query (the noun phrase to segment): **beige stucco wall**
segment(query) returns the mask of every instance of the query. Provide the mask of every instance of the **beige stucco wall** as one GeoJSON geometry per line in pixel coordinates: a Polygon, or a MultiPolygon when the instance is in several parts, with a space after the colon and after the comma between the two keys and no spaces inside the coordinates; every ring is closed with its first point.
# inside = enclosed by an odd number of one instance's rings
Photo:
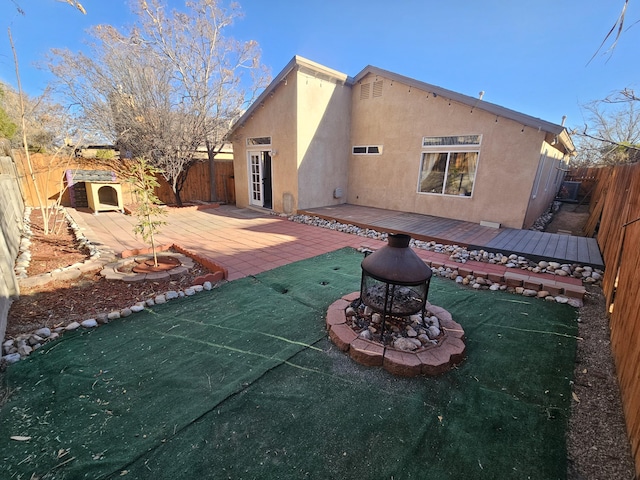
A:
{"type": "Polygon", "coordinates": [[[351,88],[343,84],[317,78],[309,73],[298,72],[297,88],[298,92],[297,138],[298,182],[298,205],[300,209],[339,204],[346,202],[348,187],[348,165],[351,117],[350,113],[351,103],[351,88]],[[344,192],[342,198],[334,198],[335,189],[340,189],[344,192]]]}
{"type": "Polygon", "coordinates": [[[286,82],[281,82],[254,112],[252,117],[236,130],[233,138],[236,205],[242,208],[249,206],[248,151],[272,150],[273,211],[291,213],[299,209],[346,202],[348,179],[348,158],[350,135],[350,87],[300,71],[293,70],[287,77],[286,82]],[[268,147],[247,147],[246,142],[247,137],[272,137],[272,145],[268,147]],[[334,198],[333,192],[338,187],[344,192],[342,198],[334,198]]]}
{"type": "Polygon", "coordinates": [[[487,221],[496,222],[508,227],[521,228],[524,224],[533,180],[537,169],[541,147],[546,133],[522,125],[511,120],[457,103],[396,81],[370,75],[364,77],[360,83],[383,80],[382,96],[361,100],[359,93],[360,84],[356,84],[353,89],[351,145],[383,145],[383,154],[378,156],[350,156],[349,171],[348,203],[433,215],[474,222],[487,221]],[[417,193],[423,136],[469,135],[482,134],[482,141],[473,193],[472,197],[462,197],[417,193]]]}
{"type": "Polygon", "coordinates": [[[237,128],[233,137],[234,161],[234,171],[236,195],[236,205],[241,208],[249,207],[248,150],[245,139],[252,137],[271,137],[273,144],[269,147],[250,147],[254,150],[270,150],[276,154],[272,156],[272,173],[273,211],[284,212],[285,195],[293,196],[292,207],[294,211],[297,207],[297,192],[298,188],[297,171],[296,125],[297,109],[297,81],[296,72],[291,72],[285,82],[281,82],[263,102],[264,106],[256,108],[253,115],[244,125],[237,128]]]}

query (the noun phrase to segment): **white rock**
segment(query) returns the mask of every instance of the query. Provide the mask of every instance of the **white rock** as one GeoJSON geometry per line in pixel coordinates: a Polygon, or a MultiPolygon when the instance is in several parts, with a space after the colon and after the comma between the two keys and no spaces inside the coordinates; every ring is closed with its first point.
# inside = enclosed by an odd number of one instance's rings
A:
{"type": "Polygon", "coordinates": [[[151,306],[155,305],[155,303],[154,299],[150,299],[152,298],[148,299],[145,302],[147,306],[151,306]]]}
{"type": "Polygon", "coordinates": [[[190,288],[192,288],[196,291],[194,292],[202,292],[204,289],[202,285],[194,285],[190,288]]]}
{"type": "Polygon", "coordinates": [[[134,312],[129,308],[125,308],[120,311],[121,317],[125,317],[129,316],[134,312]]]}
{"type": "Polygon", "coordinates": [[[364,339],[367,340],[371,340],[372,338],[372,334],[368,329],[364,329],[359,335],[359,337],[364,339]]]}
{"type": "Polygon", "coordinates": [[[2,357],[3,360],[8,364],[12,364],[17,362],[21,360],[21,355],[18,353],[12,353],[2,357]]]}
{"type": "Polygon", "coordinates": [[[409,327],[407,329],[407,336],[410,337],[417,337],[418,334],[417,333],[413,328],[409,327]]]}
{"type": "Polygon", "coordinates": [[[37,335],[43,338],[47,338],[51,335],[51,331],[49,328],[45,327],[38,329],[35,333],[35,335],[37,335]]]}
{"type": "Polygon", "coordinates": [[[568,303],[571,306],[575,308],[580,308],[584,305],[583,304],[582,300],[575,298],[569,298],[568,303]]]}
{"type": "Polygon", "coordinates": [[[8,353],[10,349],[14,347],[15,341],[12,339],[8,340],[7,340],[2,344],[3,350],[4,352],[8,353]]]}
{"type": "Polygon", "coordinates": [[[96,319],[90,318],[92,319],[87,319],[81,322],[81,325],[85,328],[94,328],[98,326],[98,323],[96,319]]]}
{"type": "Polygon", "coordinates": [[[166,303],[167,300],[165,296],[166,295],[159,295],[154,298],[155,304],[162,304],[166,303]]]}
{"type": "Polygon", "coordinates": [[[196,291],[193,287],[189,287],[184,290],[184,294],[187,296],[191,296],[195,295],[196,291]]]}
{"type": "Polygon", "coordinates": [[[33,350],[33,348],[31,346],[27,345],[21,345],[18,349],[18,354],[23,357],[26,356],[28,356],[33,350]]]}
{"type": "Polygon", "coordinates": [[[404,337],[401,337],[396,339],[393,343],[393,347],[399,350],[408,351],[413,351],[419,348],[416,344],[409,339],[404,337]]]}
{"type": "Polygon", "coordinates": [[[67,331],[72,331],[77,329],[81,326],[80,325],[79,323],[74,321],[75,322],[72,322],[65,327],[63,328],[67,331]]]}
{"type": "Polygon", "coordinates": [[[212,290],[213,286],[211,282],[207,281],[205,281],[202,286],[204,290],[208,291],[212,290]]]}
{"type": "Polygon", "coordinates": [[[28,342],[31,346],[33,346],[37,344],[41,344],[42,343],[44,339],[41,337],[37,335],[34,334],[30,336],[28,342]]]}
{"type": "MultiPolygon", "coordinates": [[[[179,295],[177,291],[167,291],[164,295],[165,299],[167,300],[171,300],[179,297],[179,295]]],[[[155,302],[158,303],[160,302],[155,302]]],[[[164,303],[163,301],[162,303],[164,303]]]]}
{"type": "Polygon", "coordinates": [[[537,296],[537,291],[532,289],[524,289],[522,293],[523,296],[529,297],[533,297],[537,296]]]}
{"type": "Polygon", "coordinates": [[[140,312],[144,310],[144,307],[136,304],[130,307],[130,310],[135,313],[140,312]]]}
{"type": "Polygon", "coordinates": [[[556,303],[564,304],[568,303],[569,299],[567,297],[563,296],[556,296],[555,299],[556,303]]]}
{"type": "Polygon", "coordinates": [[[430,339],[434,339],[438,337],[439,336],[441,332],[439,328],[434,325],[432,326],[430,326],[427,330],[427,334],[430,339]]]}

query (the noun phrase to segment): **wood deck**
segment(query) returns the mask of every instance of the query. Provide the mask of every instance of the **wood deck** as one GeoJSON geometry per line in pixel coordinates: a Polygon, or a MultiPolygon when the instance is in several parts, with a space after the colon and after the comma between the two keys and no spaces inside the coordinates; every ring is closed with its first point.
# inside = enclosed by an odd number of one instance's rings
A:
{"type": "Polygon", "coordinates": [[[315,208],[298,211],[302,214],[314,215],[323,218],[374,230],[392,233],[406,233],[419,240],[458,245],[473,249],[480,249],[497,253],[521,255],[534,261],[544,260],[589,265],[598,268],[604,268],[604,263],[595,238],[581,237],[528,230],[486,227],[474,223],[433,216],[345,204],[340,205],[315,208]]]}

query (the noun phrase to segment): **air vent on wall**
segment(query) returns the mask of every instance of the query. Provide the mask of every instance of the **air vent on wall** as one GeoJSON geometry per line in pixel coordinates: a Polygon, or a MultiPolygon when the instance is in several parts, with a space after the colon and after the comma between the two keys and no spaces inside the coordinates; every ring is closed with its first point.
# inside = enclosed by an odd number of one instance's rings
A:
{"type": "Polygon", "coordinates": [[[377,81],[375,81],[373,85],[373,97],[382,97],[382,93],[383,81],[381,80],[377,81]]]}
{"type": "Polygon", "coordinates": [[[361,100],[368,99],[370,95],[370,90],[371,84],[369,83],[365,83],[367,84],[361,84],[360,98],[361,100]]]}

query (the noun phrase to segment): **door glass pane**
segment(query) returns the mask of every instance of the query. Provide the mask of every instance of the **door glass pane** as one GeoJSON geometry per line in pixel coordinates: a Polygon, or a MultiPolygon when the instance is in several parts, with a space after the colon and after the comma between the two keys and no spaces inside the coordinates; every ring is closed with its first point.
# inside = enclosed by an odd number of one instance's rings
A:
{"type": "Polygon", "coordinates": [[[261,183],[260,160],[260,156],[252,154],[250,163],[251,171],[251,190],[252,200],[255,202],[261,202],[261,183]]]}

